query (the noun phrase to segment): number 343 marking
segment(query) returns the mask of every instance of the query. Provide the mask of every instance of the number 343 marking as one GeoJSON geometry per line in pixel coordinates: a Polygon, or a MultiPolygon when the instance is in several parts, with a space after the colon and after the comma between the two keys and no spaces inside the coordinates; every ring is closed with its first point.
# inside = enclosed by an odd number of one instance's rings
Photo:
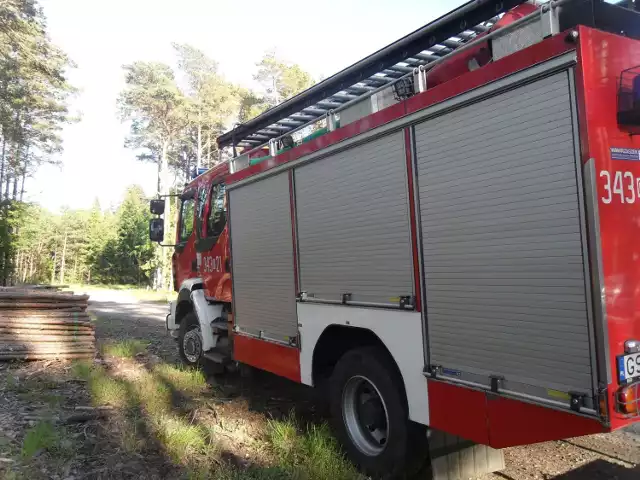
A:
{"type": "Polygon", "coordinates": [[[601,201],[605,204],[620,201],[621,203],[634,204],[636,200],[640,201],[640,177],[636,178],[630,171],[623,172],[621,171],[611,172],[604,170],[600,172],[600,178],[604,179],[604,184],[605,194],[601,197],[601,201]]]}

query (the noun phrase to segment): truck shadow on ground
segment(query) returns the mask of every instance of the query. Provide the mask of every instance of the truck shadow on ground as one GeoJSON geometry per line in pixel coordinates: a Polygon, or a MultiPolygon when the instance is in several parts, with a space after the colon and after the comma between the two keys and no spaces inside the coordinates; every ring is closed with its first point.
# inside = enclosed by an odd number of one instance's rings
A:
{"type": "Polygon", "coordinates": [[[553,480],[588,480],[595,479],[630,480],[636,480],[640,479],[640,465],[633,468],[627,468],[617,464],[602,459],[598,459],[568,472],[554,477],[553,480]]]}
{"type": "MultiPolygon", "coordinates": [[[[329,433],[325,420],[325,412],[315,390],[263,371],[249,369],[217,375],[207,375],[204,391],[189,383],[194,377],[179,365],[176,342],[164,332],[164,318],[156,306],[120,304],[113,302],[94,302],[90,310],[95,314],[96,335],[100,349],[106,343],[141,340],[149,343],[146,352],[120,363],[109,358],[87,375],[93,397],[100,389],[95,383],[109,384],[127,398],[117,401],[125,414],[107,420],[109,426],[101,429],[101,436],[110,447],[101,450],[134,448],[134,456],[144,452],[144,463],[150,463],[151,470],[137,467],[134,459],[128,462],[131,477],[149,473],[157,463],[164,468],[190,474],[204,469],[203,478],[315,478],[322,479],[334,476],[327,469],[338,469],[338,478],[359,478],[350,464],[343,459],[329,433]],[[132,377],[122,372],[143,370],[132,377]],[[301,457],[317,457],[307,462],[301,457]],[[185,457],[194,461],[184,464],[185,457]]],[[[98,398],[93,398],[93,404],[104,403],[98,398]]]]}
{"type": "MultiPolygon", "coordinates": [[[[288,415],[293,410],[303,419],[313,420],[326,418],[326,410],[323,397],[319,391],[258,369],[245,369],[243,372],[209,375],[210,384],[221,391],[222,396],[233,399],[240,397],[247,402],[250,410],[276,418],[288,415]]],[[[158,305],[138,304],[124,304],[113,302],[92,302],[90,310],[95,314],[96,337],[99,342],[109,340],[136,339],[151,343],[148,350],[166,362],[179,363],[177,343],[165,332],[164,315],[167,310],[165,305],[161,310],[158,305]]]]}

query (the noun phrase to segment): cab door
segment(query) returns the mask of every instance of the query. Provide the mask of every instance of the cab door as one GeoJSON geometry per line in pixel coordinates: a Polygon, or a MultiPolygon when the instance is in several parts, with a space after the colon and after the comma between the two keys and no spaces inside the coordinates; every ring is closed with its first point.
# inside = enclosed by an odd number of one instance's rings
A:
{"type": "Polygon", "coordinates": [[[181,197],[181,201],[176,236],[176,245],[173,257],[173,268],[175,273],[174,282],[177,290],[185,280],[198,276],[195,246],[195,200],[195,190],[187,190],[181,197]]]}
{"type": "Polygon", "coordinates": [[[198,218],[197,222],[198,238],[196,245],[200,275],[204,283],[206,296],[224,302],[231,301],[231,278],[229,270],[228,251],[227,206],[225,185],[221,178],[216,178],[211,185],[202,185],[198,193],[199,203],[203,207],[198,209],[198,218]]]}

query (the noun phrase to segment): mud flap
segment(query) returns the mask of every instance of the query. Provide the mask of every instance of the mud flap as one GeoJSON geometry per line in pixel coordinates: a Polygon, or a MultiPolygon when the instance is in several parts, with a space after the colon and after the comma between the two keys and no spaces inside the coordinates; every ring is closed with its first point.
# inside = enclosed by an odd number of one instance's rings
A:
{"type": "Polygon", "coordinates": [[[451,435],[438,430],[430,429],[428,433],[432,480],[465,480],[471,478],[475,478],[484,474],[503,470],[505,467],[503,450],[494,449],[488,446],[477,444],[457,436],[451,435]]]}
{"type": "Polygon", "coordinates": [[[202,343],[203,351],[206,352],[216,347],[217,340],[219,335],[214,334],[210,323],[222,315],[222,304],[211,304],[207,302],[203,289],[193,290],[191,294],[191,299],[200,327],[202,338],[202,343]]]}

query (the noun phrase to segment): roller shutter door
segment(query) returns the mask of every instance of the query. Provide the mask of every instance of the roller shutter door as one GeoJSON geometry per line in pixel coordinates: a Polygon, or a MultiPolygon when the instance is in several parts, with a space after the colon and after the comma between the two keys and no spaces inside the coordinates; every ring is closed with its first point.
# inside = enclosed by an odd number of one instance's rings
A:
{"type": "Polygon", "coordinates": [[[399,296],[414,296],[407,196],[406,159],[403,133],[397,132],[298,168],[295,172],[297,222],[301,290],[323,300],[340,301],[344,293],[351,293],[353,301],[398,305],[399,296]]]}
{"type": "Polygon", "coordinates": [[[292,233],[288,173],[283,173],[229,191],[234,304],[236,324],[241,330],[257,334],[262,330],[267,337],[285,341],[297,335],[297,319],[296,315],[292,233]]]}
{"type": "Polygon", "coordinates": [[[502,376],[511,390],[532,391],[592,392],[592,383],[587,302],[577,168],[568,72],[561,72],[416,125],[417,169],[426,290],[428,338],[431,364],[441,366],[457,375],[488,379],[490,375],[502,376]]]}

